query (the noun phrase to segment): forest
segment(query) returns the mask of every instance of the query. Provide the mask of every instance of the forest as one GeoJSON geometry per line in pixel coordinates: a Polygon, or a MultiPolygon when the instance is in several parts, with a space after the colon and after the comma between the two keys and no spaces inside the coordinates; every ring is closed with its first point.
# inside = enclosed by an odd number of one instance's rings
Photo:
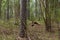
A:
{"type": "Polygon", "coordinates": [[[60,40],[60,0],[0,0],[0,40],[60,40]]]}

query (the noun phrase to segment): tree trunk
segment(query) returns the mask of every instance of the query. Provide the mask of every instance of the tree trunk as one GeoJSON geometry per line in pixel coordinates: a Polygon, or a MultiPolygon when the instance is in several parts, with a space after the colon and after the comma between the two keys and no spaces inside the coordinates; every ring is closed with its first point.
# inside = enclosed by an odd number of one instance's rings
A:
{"type": "Polygon", "coordinates": [[[37,13],[37,0],[35,0],[35,16],[37,17],[38,16],[37,13]]]}
{"type": "Polygon", "coordinates": [[[7,0],[7,4],[6,15],[7,20],[9,20],[9,0],[7,0]]]}
{"type": "Polygon", "coordinates": [[[27,17],[30,21],[30,0],[27,0],[27,17]]]}
{"type": "Polygon", "coordinates": [[[51,13],[49,13],[49,0],[46,0],[46,6],[45,11],[46,19],[45,19],[46,31],[51,32],[51,13]]]}
{"type": "Polygon", "coordinates": [[[21,6],[20,4],[21,8],[20,16],[21,18],[20,17],[21,21],[20,30],[20,32],[19,36],[22,38],[25,38],[27,36],[26,33],[26,26],[27,22],[26,24],[27,16],[27,7],[26,9],[27,5],[27,0],[21,0],[21,6]]]}
{"type": "Polygon", "coordinates": [[[1,6],[2,0],[0,0],[0,20],[1,18],[1,6]]]}
{"type": "Polygon", "coordinates": [[[15,25],[18,25],[19,24],[20,14],[20,3],[19,5],[20,1],[19,3],[20,0],[18,0],[18,5],[16,2],[15,4],[15,9],[14,7],[15,11],[15,25]]]}

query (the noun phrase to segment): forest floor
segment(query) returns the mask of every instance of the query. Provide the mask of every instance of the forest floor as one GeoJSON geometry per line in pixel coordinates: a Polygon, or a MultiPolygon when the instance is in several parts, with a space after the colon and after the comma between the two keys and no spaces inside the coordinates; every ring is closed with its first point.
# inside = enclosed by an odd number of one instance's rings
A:
{"type": "Polygon", "coordinates": [[[55,31],[50,33],[51,32],[46,32],[45,30],[45,26],[43,25],[36,25],[35,23],[35,25],[31,27],[31,26],[28,27],[29,31],[28,34],[31,34],[28,36],[30,36],[32,40],[60,40],[59,37],[58,31],[56,29],[55,31]]]}
{"type": "MultiPolygon", "coordinates": [[[[49,33],[51,32],[46,32],[45,30],[45,26],[41,24],[35,24],[34,26],[30,26],[33,24],[29,24],[27,28],[28,28],[27,31],[28,38],[29,36],[31,40],[59,40],[59,35],[57,31],[55,32],[49,33]]],[[[0,26],[0,40],[16,40],[16,38],[18,35],[19,31],[19,27],[13,28],[14,29],[10,28],[7,28],[0,26]]]]}

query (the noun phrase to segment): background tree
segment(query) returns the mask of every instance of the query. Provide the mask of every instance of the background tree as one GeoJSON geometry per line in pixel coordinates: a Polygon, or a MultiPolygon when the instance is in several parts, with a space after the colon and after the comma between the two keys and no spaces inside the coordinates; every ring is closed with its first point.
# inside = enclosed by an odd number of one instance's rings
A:
{"type": "Polygon", "coordinates": [[[9,19],[9,0],[7,0],[7,4],[6,13],[6,17],[8,21],[9,19]]]}
{"type": "Polygon", "coordinates": [[[1,8],[2,4],[1,6],[2,0],[0,0],[0,20],[1,18],[1,8]]]}
{"type": "Polygon", "coordinates": [[[29,21],[30,19],[30,0],[27,0],[27,17],[29,21]]]}
{"type": "Polygon", "coordinates": [[[14,5],[15,15],[15,24],[18,25],[19,24],[20,14],[20,0],[16,0],[18,1],[15,1],[15,7],[14,5]],[[18,11],[17,12],[17,10],[18,10],[18,11]]]}

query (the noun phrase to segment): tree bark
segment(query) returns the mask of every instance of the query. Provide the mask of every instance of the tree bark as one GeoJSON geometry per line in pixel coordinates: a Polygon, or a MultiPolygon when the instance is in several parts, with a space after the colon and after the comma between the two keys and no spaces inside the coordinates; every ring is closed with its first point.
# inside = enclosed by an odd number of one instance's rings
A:
{"type": "Polygon", "coordinates": [[[20,32],[19,36],[22,38],[26,37],[27,36],[26,33],[26,26],[27,22],[26,24],[27,16],[27,7],[26,9],[27,5],[27,0],[21,0],[21,6],[20,4],[21,8],[20,16],[21,18],[20,17],[21,21],[20,30],[20,32]]]}
{"type": "Polygon", "coordinates": [[[49,13],[49,0],[46,0],[46,4],[45,13],[46,19],[45,19],[46,31],[51,32],[51,13],[49,13]]]}

